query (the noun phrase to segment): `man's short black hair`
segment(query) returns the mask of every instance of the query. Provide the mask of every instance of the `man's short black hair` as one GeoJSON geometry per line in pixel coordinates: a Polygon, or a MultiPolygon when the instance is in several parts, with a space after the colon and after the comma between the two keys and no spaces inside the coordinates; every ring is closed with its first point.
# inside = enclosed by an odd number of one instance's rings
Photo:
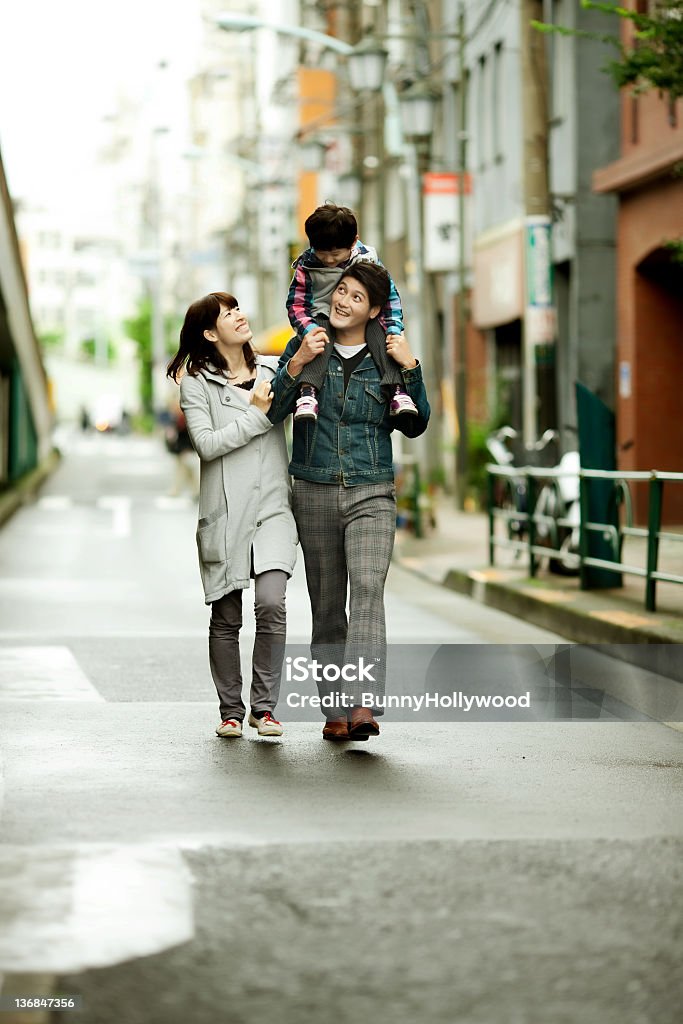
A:
{"type": "Polygon", "coordinates": [[[326,203],[314,210],[305,222],[305,231],[312,248],[324,252],[339,248],[352,248],[358,234],[357,221],[352,210],[332,203],[326,203]]]}
{"type": "Polygon", "coordinates": [[[379,306],[382,310],[390,297],[391,281],[388,273],[384,267],[366,260],[359,260],[346,269],[340,277],[340,281],[349,278],[353,278],[363,285],[367,292],[371,307],[379,306]]]}

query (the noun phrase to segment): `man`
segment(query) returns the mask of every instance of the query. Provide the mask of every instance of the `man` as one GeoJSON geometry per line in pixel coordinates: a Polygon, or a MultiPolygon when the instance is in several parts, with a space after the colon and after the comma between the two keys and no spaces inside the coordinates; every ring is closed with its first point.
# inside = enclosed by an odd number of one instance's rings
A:
{"type": "MultiPolygon", "coordinates": [[[[317,661],[369,667],[372,681],[340,686],[345,693],[352,691],[352,707],[327,709],[323,737],[330,740],[365,739],[380,732],[375,716],[383,712],[364,705],[362,693],[382,694],[386,669],[386,634],[384,604],[384,588],[394,542],[396,513],[390,432],[395,428],[412,438],[425,432],[430,414],[420,367],[403,336],[386,336],[387,353],[400,366],[405,388],[417,408],[417,415],[390,416],[390,402],[381,387],[380,373],[368,351],[365,337],[367,325],[378,316],[389,296],[390,278],[384,267],[368,262],[356,262],[343,273],[331,299],[330,326],[334,334],[334,347],[320,394],[318,419],[294,422],[293,452],[289,470],[294,479],[293,509],[303,550],[313,623],[311,651],[317,661]],[[346,610],[347,589],[350,597],[348,620],[346,610]]],[[[313,329],[302,340],[293,337],[284,352],[272,383],[274,396],[269,416],[275,423],[281,421],[295,408],[300,373],[326,346],[323,329],[313,329]]],[[[322,696],[329,696],[329,688],[323,683],[318,685],[322,696]]]]}

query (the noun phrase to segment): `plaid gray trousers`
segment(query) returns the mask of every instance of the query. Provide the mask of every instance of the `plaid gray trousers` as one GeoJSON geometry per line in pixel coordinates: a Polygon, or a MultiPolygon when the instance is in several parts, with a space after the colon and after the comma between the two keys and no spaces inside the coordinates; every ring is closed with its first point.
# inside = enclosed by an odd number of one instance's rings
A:
{"type": "MultiPolygon", "coordinates": [[[[366,484],[350,487],[334,484],[322,484],[296,479],[293,483],[293,510],[304,555],[306,575],[312,613],[311,657],[324,664],[357,664],[361,656],[366,663],[372,662],[374,681],[333,683],[318,682],[320,696],[340,690],[360,700],[360,693],[384,694],[386,673],[386,632],[384,602],[384,589],[394,543],[396,515],[395,487],[392,482],[366,484]],[[347,592],[349,603],[347,619],[347,592]]],[[[342,716],[328,712],[330,718],[342,716]]]]}

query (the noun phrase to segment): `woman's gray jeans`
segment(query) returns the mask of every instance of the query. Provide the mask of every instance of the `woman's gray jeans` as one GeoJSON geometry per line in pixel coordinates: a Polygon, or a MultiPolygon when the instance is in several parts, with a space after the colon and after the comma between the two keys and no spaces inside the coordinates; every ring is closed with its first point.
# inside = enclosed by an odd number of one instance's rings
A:
{"type": "MultiPolygon", "coordinates": [[[[274,711],[279,695],[280,680],[286,640],[286,617],[285,596],[288,574],[282,570],[269,570],[255,576],[255,606],[256,628],[252,660],[252,676],[250,703],[252,712],[274,711]]],[[[212,676],[218,694],[221,721],[229,718],[243,721],[245,714],[245,706],[242,699],[242,680],[239,645],[239,635],[242,624],[242,590],[235,590],[212,604],[209,632],[209,657],[212,676]]]]}

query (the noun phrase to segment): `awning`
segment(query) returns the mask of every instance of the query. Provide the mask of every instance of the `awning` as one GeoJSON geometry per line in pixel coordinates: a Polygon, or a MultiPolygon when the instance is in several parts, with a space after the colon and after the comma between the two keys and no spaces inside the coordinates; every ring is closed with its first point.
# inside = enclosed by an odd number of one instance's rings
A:
{"type": "Polygon", "coordinates": [[[252,343],[255,350],[262,355],[281,355],[285,348],[289,340],[293,337],[295,333],[290,324],[287,322],[274,325],[254,336],[252,343]]]}

